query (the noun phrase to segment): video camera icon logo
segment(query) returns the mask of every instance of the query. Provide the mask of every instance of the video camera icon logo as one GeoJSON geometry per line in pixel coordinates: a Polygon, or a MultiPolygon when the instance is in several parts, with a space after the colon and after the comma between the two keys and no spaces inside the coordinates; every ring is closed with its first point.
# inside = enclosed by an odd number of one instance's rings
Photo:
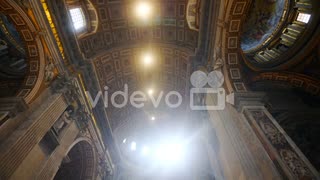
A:
{"type": "Polygon", "coordinates": [[[221,88],[224,82],[224,78],[223,74],[219,71],[213,71],[208,74],[208,75],[204,72],[202,71],[195,71],[191,76],[190,80],[192,85],[195,87],[190,89],[190,108],[193,110],[224,110],[226,105],[226,93],[224,88],[221,88]],[[210,102],[211,105],[206,105],[209,103],[204,103],[204,99],[205,95],[209,95],[210,94],[209,98],[210,102]],[[207,85],[208,83],[209,87],[207,85]]]}

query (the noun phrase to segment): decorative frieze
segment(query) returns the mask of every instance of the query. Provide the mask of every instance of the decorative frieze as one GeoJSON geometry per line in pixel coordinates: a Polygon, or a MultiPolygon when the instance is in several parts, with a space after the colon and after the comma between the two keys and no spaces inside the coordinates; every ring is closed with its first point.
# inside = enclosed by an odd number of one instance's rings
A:
{"type": "Polygon", "coordinates": [[[318,179],[319,175],[318,173],[290,138],[280,126],[268,111],[263,107],[245,107],[243,112],[247,120],[251,127],[254,131],[259,139],[262,143],[270,158],[284,177],[290,179],[318,179]]]}

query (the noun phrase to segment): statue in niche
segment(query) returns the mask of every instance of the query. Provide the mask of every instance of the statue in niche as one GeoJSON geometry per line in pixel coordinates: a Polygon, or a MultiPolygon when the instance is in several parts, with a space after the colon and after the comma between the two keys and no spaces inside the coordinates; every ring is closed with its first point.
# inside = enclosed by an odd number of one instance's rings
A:
{"type": "Polygon", "coordinates": [[[69,124],[73,121],[72,115],[74,111],[74,110],[73,106],[69,106],[64,112],[61,116],[56,122],[53,127],[54,127],[54,128],[58,134],[69,124]]]}
{"type": "Polygon", "coordinates": [[[78,120],[80,127],[81,125],[80,129],[82,130],[85,130],[87,128],[89,119],[90,119],[90,115],[87,112],[83,106],[82,106],[77,110],[76,116],[77,122],[78,120]]]}
{"type": "Polygon", "coordinates": [[[47,62],[47,64],[45,68],[45,82],[48,83],[52,81],[55,75],[54,71],[55,69],[55,65],[51,62],[53,62],[53,58],[52,57],[48,55],[46,58],[47,62]]]}
{"type": "Polygon", "coordinates": [[[224,60],[222,58],[222,54],[221,45],[217,45],[219,46],[215,47],[215,50],[214,57],[213,57],[215,61],[213,66],[213,70],[218,70],[222,68],[224,64],[224,60]]]}
{"type": "Polygon", "coordinates": [[[107,160],[102,156],[104,155],[99,155],[98,164],[99,162],[98,168],[98,172],[102,177],[107,176],[108,176],[112,175],[112,171],[110,167],[108,165],[107,160]]]}
{"type": "Polygon", "coordinates": [[[216,70],[218,70],[222,68],[224,64],[224,60],[221,58],[217,58],[219,59],[216,59],[213,69],[216,70]]]}

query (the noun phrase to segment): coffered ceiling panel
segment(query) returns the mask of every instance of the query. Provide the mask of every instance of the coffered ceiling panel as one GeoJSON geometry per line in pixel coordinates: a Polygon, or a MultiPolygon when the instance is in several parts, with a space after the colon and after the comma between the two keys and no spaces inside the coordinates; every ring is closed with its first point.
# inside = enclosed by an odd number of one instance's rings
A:
{"type": "Polygon", "coordinates": [[[186,20],[186,12],[187,0],[153,0],[147,1],[152,4],[152,16],[148,22],[142,22],[138,19],[135,18],[134,11],[134,6],[137,1],[129,0],[131,1],[119,0],[93,0],[92,2],[96,9],[99,17],[99,25],[97,33],[83,37],[79,40],[81,49],[87,58],[92,58],[104,53],[112,48],[130,44],[153,43],[161,43],[175,45],[187,48],[193,51],[197,45],[198,32],[189,29],[186,20]]]}
{"type": "MultiPolygon", "coordinates": [[[[189,91],[189,79],[191,68],[191,63],[189,59],[190,53],[187,49],[175,47],[169,47],[166,45],[156,45],[156,48],[146,48],[142,47],[124,48],[115,49],[103,55],[99,56],[93,61],[101,89],[104,90],[107,85],[108,89],[109,97],[116,91],[124,91],[124,86],[128,84],[128,89],[129,95],[138,90],[146,92],[149,87],[154,88],[157,95],[161,90],[165,93],[172,91],[177,91],[184,97],[188,97],[189,91]],[[154,54],[155,63],[151,67],[145,70],[141,62],[141,58],[146,49],[154,54]]],[[[112,128],[114,129],[123,124],[122,119],[124,121],[135,112],[140,110],[129,105],[121,109],[110,106],[106,108],[111,122],[112,128]]],[[[185,109],[185,105],[180,108],[185,109]]],[[[119,99],[120,103],[123,100],[119,99]]]]}

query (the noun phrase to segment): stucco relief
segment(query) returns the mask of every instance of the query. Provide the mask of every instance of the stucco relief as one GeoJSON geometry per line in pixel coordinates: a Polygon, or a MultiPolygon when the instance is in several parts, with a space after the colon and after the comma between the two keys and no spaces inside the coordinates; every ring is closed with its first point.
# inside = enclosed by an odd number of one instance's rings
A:
{"type": "MultiPolygon", "coordinates": [[[[256,131],[256,133],[259,133],[260,140],[264,145],[268,151],[270,158],[273,159],[274,163],[277,164],[280,162],[284,163],[286,165],[286,169],[290,171],[290,176],[296,177],[300,179],[303,178],[312,179],[316,177],[314,173],[310,168],[307,162],[303,159],[302,154],[297,153],[298,150],[288,140],[283,133],[274,123],[266,113],[263,109],[252,109],[244,111],[247,117],[252,117],[252,120],[256,122],[257,126],[253,123],[249,124],[256,129],[261,129],[261,131],[256,131]],[[277,159],[277,155],[280,156],[281,157],[277,159]],[[272,145],[270,148],[268,144],[272,145]],[[277,154],[274,153],[275,150],[277,154]]],[[[281,169],[278,170],[282,171],[281,169]]],[[[285,167],[280,167],[283,168],[285,167]]]]}
{"type": "Polygon", "coordinates": [[[309,169],[302,163],[300,159],[297,155],[297,154],[289,150],[283,149],[279,151],[280,156],[285,160],[285,162],[290,169],[292,170],[293,174],[297,177],[304,177],[304,178],[312,176],[312,175],[309,169]]]}
{"type": "Polygon", "coordinates": [[[273,144],[282,144],[286,143],[286,141],[282,134],[270,123],[266,123],[260,122],[260,126],[268,138],[272,143],[273,144]]]}

